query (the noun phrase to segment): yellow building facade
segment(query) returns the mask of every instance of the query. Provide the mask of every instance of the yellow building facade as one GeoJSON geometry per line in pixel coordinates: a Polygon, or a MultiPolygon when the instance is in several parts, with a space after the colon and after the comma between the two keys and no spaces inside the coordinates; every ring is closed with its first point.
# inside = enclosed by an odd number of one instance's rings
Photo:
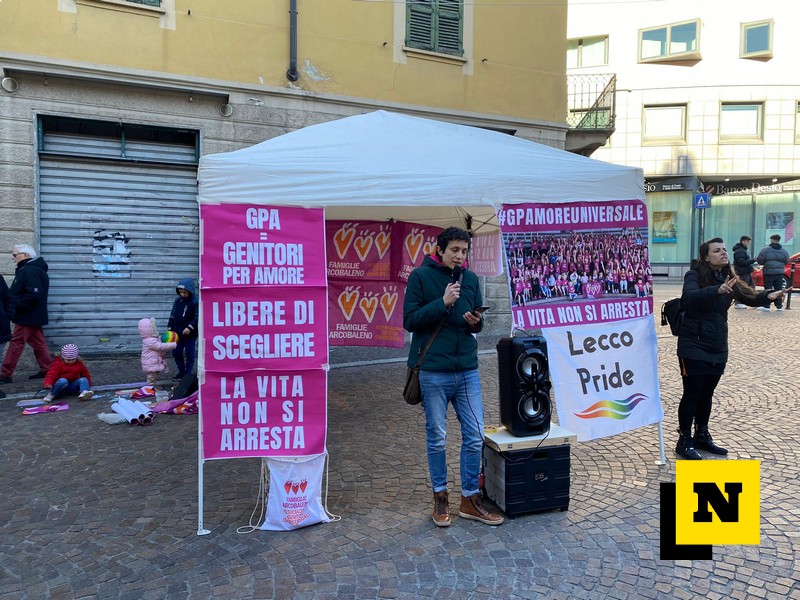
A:
{"type": "Polygon", "coordinates": [[[458,6],[461,50],[450,53],[409,46],[409,10],[406,2],[375,0],[297,0],[296,25],[298,81],[288,82],[292,2],[253,0],[220,3],[216,0],[136,0],[5,0],[0,7],[0,26],[4,32],[0,52],[5,71],[12,71],[26,60],[43,67],[66,68],[114,81],[114,75],[146,78],[148,74],[191,91],[193,81],[201,88],[214,85],[270,93],[285,89],[407,106],[484,114],[534,125],[561,124],[564,120],[566,7],[541,0],[477,3],[454,0],[426,0],[420,4],[458,6]]]}
{"type": "MultiPolygon", "coordinates": [[[[232,0],[1,0],[0,17],[0,252],[17,243],[31,243],[51,265],[51,323],[88,305],[107,313],[93,335],[98,349],[124,346],[114,331],[136,322],[115,308],[139,295],[137,317],[163,314],[179,277],[197,277],[198,244],[196,171],[201,155],[239,149],[311,124],[381,109],[492,129],[562,148],[566,138],[566,5],[543,0],[475,2],[460,0],[232,0]]],[[[89,322],[83,322],[49,326],[53,339],[89,322]]],[[[12,262],[0,262],[0,272],[10,281],[12,262]]]]}

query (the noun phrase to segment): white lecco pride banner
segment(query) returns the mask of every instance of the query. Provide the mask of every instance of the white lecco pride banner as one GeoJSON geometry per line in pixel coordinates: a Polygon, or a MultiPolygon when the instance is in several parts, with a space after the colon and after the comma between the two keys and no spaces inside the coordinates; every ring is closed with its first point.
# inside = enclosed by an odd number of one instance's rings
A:
{"type": "Polygon", "coordinates": [[[578,442],[610,436],[661,421],[663,417],[657,373],[657,342],[653,319],[649,317],[608,323],[543,329],[543,334],[547,342],[551,382],[553,383],[560,425],[577,434],[578,442]]]}

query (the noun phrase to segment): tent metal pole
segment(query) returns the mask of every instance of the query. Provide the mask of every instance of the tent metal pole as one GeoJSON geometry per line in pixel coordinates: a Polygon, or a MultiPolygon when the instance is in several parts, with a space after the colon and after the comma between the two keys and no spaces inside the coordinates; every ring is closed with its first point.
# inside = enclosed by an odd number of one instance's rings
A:
{"type": "Polygon", "coordinates": [[[211,534],[210,530],[204,528],[204,462],[202,456],[203,445],[202,444],[202,403],[199,396],[200,393],[198,389],[198,402],[200,409],[198,416],[198,526],[197,535],[200,536],[211,534]]]}
{"type": "Polygon", "coordinates": [[[658,422],[659,447],[660,449],[660,461],[656,461],[655,464],[662,466],[666,464],[665,452],[663,430],[663,420],[658,422]]]}
{"type": "Polygon", "coordinates": [[[211,533],[208,529],[204,528],[203,514],[204,510],[203,497],[203,462],[201,458],[198,462],[198,526],[197,535],[200,536],[207,535],[211,533]]]}

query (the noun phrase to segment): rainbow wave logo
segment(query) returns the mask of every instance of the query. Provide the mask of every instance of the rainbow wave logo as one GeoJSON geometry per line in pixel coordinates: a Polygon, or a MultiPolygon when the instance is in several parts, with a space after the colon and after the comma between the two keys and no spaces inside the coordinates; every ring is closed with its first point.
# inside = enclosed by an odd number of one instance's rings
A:
{"type": "Polygon", "coordinates": [[[630,396],[623,401],[602,400],[597,402],[580,413],[575,413],[575,416],[583,419],[610,418],[616,420],[623,420],[627,418],[638,404],[648,398],[645,394],[637,393],[630,396]]]}

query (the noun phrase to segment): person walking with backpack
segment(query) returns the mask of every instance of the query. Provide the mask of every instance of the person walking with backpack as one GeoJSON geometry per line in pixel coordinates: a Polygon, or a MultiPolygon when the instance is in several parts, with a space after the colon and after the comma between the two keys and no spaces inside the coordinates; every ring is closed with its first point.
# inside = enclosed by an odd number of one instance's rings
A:
{"type": "MultiPolygon", "coordinates": [[[[758,264],[763,265],[764,286],[765,290],[770,289],[782,289],[784,286],[784,267],[789,261],[789,253],[780,245],[781,237],[779,234],[773,234],[770,238],[771,243],[760,251],[757,260],[758,264]]],[[[780,311],[783,310],[782,299],[775,302],[776,310],[780,311]]],[[[759,307],[759,310],[770,311],[769,307],[759,307]]]]}
{"type": "Polygon", "coordinates": [[[682,458],[693,460],[702,459],[699,449],[718,455],[727,455],[728,450],[715,444],[709,430],[713,394],[724,372],[728,356],[728,310],[734,301],[750,306],[767,306],[782,300],[785,290],[767,290],[757,293],[739,278],[730,264],[727,249],[722,238],[717,237],[703,243],[699,249],[699,257],[685,275],[681,299],[685,312],[679,328],[677,350],[683,387],[683,394],[678,407],[679,437],[675,451],[682,458]],[[694,437],[691,432],[693,422],[695,426],[694,437]]]}

